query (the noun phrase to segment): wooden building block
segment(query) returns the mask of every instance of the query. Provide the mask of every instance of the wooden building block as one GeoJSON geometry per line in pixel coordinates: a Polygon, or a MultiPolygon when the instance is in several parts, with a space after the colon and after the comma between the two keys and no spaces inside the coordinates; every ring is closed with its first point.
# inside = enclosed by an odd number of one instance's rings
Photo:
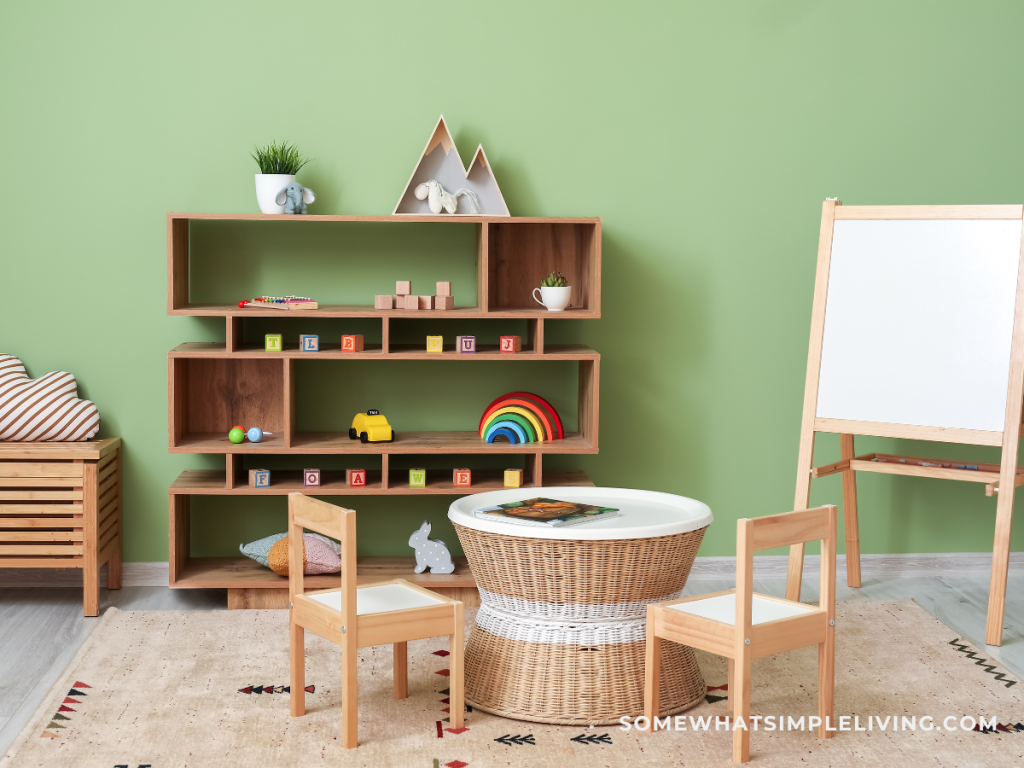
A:
{"type": "Polygon", "coordinates": [[[434,309],[441,310],[454,310],[454,297],[447,295],[439,295],[434,297],[434,309]]]}
{"type": "Polygon", "coordinates": [[[419,469],[409,469],[409,487],[414,488],[426,488],[426,470],[421,468],[419,469]]]}
{"type": "Polygon", "coordinates": [[[366,471],[363,469],[346,469],[346,482],[349,487],[366,487],[366,471]]]}
{"type": "Polygon", "coordinates": [[[517,353],[521,351],[521,337],[517,336],[500,336],[500,353],[517,353]]]}
{"type": "Polygon", "coordinates": [[[411,294],[411,281],[396,281],[396,295],[402,296],[411,294]]]}
{"type": "Polygon", "coordinates": [[[342,335],[341,340],[341,352],[360,352],[364,350],[364,337],[360,334],[354,335],[342,335]]]}
{"type": "Polygon", "coordinates": [[[467,469],[455,469],[453,472],[453,485],[456,487],[471,487],[471,470],[467,469]]]}
{"type": "Polygon", "coordinates": [[[321,483],[320,469],[304,469],[304,487],[320,487],[321,483]]]}
{"type": "Polygon", "coordinates": [[[270,486],[270,471],[263,469],[254,469],[249,471],[249,486],[255,488],[265,488],[270,486]]]}
{"type": "Polygon", "coordinates": [[[423,310],[429,310],[434,308],[433,301],[434,296],[424,295],[420,295],[418,298],[418,309],[423,310]]]}
{"type": "Polygon", "coordinates": [[[318,335],[306,334],[302,334],[300,337],[300,349],[304,352],[319,352],[319,339],[318,335]]]}
{"type": "Polygon", "coordinates": [[[394,299],[392,295],[375,295],[374,305],[375,309],[380,309],[385,310],[394,308],[394,299]]]}
{"type": "Polygon", "coordinates": [[[419,297],[414,295],[405,295],[401,297],[403,301],[403,308],[407,310],[415,310],[419,309],[419,297]]]}
{"type": "Polygon", "coordinates": [[[265,334],[265,352],[279,352],[283,351],[283,343],[281,334],[265,334]]]}
{"type": "Polygon", "coordinates": [[[451,283],[438,281],[436,284],[436,296],[442,297],[452,297],[451,288],[451,283]]]}
{"type": "Polygon", "coordinates": [[[459,353],[476,353],[476,336],[458,336],[456,340],[456,351],[459,353]]]}
{"type": "Polygon", "coordinates": [[[404,296],[398,295],[394,295],[392,297],[393,309],[404,309],[404,296]]]}
{"type": "Polygon", "coordinates": [[[504,472],[504,487],[509,488],[518,488],[522,486],[523,478],[523,469],[506,469],[504,472]]]}
{"type": "Polygon", "coordinates": [[[443,336],[427,336],[426,351],[429,353],[443,353],[443,336]]]}

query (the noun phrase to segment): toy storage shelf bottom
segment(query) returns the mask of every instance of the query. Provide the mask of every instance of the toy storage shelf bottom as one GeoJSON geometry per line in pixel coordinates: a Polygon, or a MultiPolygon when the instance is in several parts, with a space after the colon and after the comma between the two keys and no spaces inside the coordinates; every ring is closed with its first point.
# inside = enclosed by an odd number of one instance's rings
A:
{"type": "MultiPolygon", "coordinates": [[[[188,558],[169,584],[170,588],[219,588],[228,590],[228,608],[288,608],[288,579],[278,575],[249,558],[239,557],[222,558],[188,558]]],[[[478,605],[475,580],[465,557],[453,558],[457,569],[451,574],[414,573],[415,561],[413,557],[359,557],[357,563],[357,580],[361,584],[399,578],[463,601],[470,605],[478,605]]],[[[304,577],[306,589],[336,588],[340,582],[340,574],[324,574],[304,577]]]]}

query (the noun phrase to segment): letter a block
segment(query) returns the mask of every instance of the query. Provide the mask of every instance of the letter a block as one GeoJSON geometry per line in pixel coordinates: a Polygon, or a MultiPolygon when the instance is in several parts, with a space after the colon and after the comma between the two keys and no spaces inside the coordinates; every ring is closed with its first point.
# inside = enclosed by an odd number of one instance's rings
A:
{"type": "Polygon", "coordinates": [[[409,488],[426,488],[426,469],[409,469],[409,488]]]}
{"type": "Polygon", "coordinates": [[[348,486],[353,487],[366,487],[366,471],[363,469],[346,469],[346,481],[348,486]]]}
{"type": "Polygon", "coordinates": [[[320,476],[320,469],[304,469],[304,487],[320,487],[321,483],[320,476]]]}
{"type": "Polygon", "coordinates": [[[467,469],[455,469],[453,472],[453,485],[456,487],[471,487],[471,470],[467,469]]]}
{"type": "Polygon", "coordinates": [[[282,334],[265,334],[265,352],[279,352],[283,351],[282,334]]]}
{"type": "Polygon", "coordinates": [[[364,339],[363,335],[343,335],[341,338],[341,352],[360,352],[364,350],[364,339]]]}
{"type": "Polygon", "coordinates": [[[304,335],[300,335],[300,349],[304,352],[319,352],[319,339],[318,335],[302,334],[304,335]]]}
{"type": "Polygon", "coordinates": [[[476,353],[476,336],[458,336],[457,339],[456,348],[458,353],[476,353]]]}
{"type": "Polygon", "coordinates": [[[255,469],[249,471],[249,486],[256,488],[265,488],[270,486],[270,471],[262,469],[255,469]]]}
{"type": "Polygon", "coordinates": [[[519,469],[506,469],[504,472],[504,487],[509,488],[518,488],[522,486],[523,476],[523,470],[519,469]]]}
{"type": "Polygon", "coordinates": [[[428,336],[427,339],[426,351],[429,353],[443,353],[443,336],[428,336]]]}
{"type": "Polygon", "coordinates": [[[518,353],[521,349],[521,337],[517,336],[500,336],[500,353],[518,353]]]}

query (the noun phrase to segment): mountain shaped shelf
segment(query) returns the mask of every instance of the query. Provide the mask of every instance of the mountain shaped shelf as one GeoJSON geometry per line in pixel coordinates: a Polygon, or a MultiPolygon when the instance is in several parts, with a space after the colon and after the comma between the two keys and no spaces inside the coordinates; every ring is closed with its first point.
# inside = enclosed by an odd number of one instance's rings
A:
{"type": "Polygon", "coordinates": [[[481,209],[478,215],[472,212],[465,198],[459,198],[459,211],[455,214],[442,213],[437,216],[511,216],[481,144],[478,148],[468,169],[466,169],[442,114],[394,210],[392,215],[432,215],[427,200],[418,200],[414,193],[417,186],[432,179],[436,180],[451,194],[460,189],[468,189],[477,195],[481,209]]]}

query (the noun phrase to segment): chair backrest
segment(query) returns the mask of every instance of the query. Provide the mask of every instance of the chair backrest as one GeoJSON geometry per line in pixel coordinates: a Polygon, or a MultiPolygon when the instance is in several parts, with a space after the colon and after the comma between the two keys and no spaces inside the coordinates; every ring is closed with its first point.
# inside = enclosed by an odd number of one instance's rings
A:
{"type": "Polygon", "coordinates": [[[751,622],[753,583],[753,557],[755,551],[793,545],[817,540],[821,540],[821,566],[819,607],[833,616],[835,602],[835,588],[837,509],[833,504],[815,508],[737,521],[737,547],[736,626],[749,629],[751,622]]]}
{"type": "Polygon", "coordinates": [[[341,548],[341,565],[342,611],[346,625],[354,626],[356,607],[356,512],[310,497],[298,492],[293,492],[288,495],[289,573],[289,594],[290,602],[294,600],[295,595],[303,593],[304,587],[302,533],[306,529],[340,540],[341,548]]]}

